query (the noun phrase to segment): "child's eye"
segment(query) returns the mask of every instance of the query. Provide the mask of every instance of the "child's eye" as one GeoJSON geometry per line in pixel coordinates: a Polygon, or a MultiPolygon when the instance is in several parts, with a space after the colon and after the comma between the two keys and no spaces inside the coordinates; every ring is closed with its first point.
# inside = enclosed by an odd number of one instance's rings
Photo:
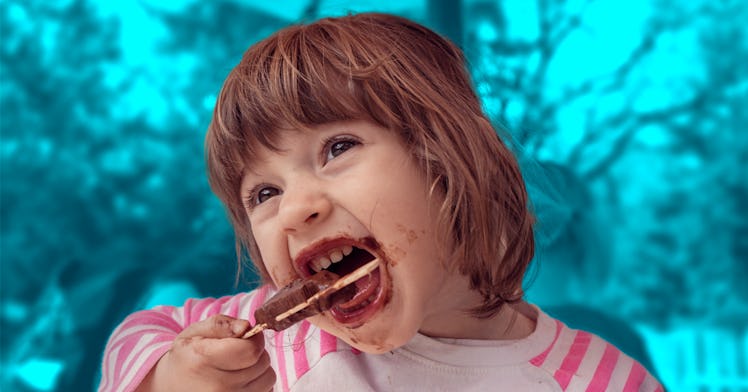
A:
{"type": "Polygon", "coordinates": [[[325,163],[335,158],[356,145],[360,144],[359,141],[349,136],[337,136],[327,141],[325,145],[325,163]]]}
{"type": "Polygon", "coordinates": [[[260,204],[275,196],[279,195],[281,192],[279,189],[272,186],[261,185],[254,189],[250,192],[247,198],[247,207],[251,208],[260,204]]]}

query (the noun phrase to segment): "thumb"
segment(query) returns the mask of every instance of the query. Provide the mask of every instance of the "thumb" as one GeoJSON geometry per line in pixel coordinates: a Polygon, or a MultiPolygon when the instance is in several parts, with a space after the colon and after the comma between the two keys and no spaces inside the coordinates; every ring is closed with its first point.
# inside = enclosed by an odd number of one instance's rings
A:
{"type": "Polygon", "coordinates": [[[181,338],[201,337],[208,338],[225,338],[238,337],[242,336],[245,331],[249,329],[250,325],[249,321],[219,314],[198,322],[191,324],[179,334],[181,338]]]}

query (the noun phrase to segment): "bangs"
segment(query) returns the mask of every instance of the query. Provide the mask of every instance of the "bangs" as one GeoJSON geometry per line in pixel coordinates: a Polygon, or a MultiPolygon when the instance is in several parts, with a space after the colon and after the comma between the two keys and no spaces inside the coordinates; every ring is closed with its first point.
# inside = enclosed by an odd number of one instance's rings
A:
{"type": "Polygon", "coordinates": [[[235,157],[234,164],[241,155],[245,164],[250,164],[259,146],[278,151],[278,131],[284,129],[307,129],[316,125],[348,120],[369,120],[387,128],[397,127],[399,123],[397,114],[373,92],[381,93],[384,84],[378,82],[380,65],[387,61],[389,53],[373,50],[363,51],[361,45],[351,46],[360,37],[346,37],[346,32],[331,24],[322,23],[308,26],[294,26],[280,32],[250,49],[239,64],[227,78],[216,108],[218,136],[224,135],[229,151],[223,151],[235,157]]]}
{"type": "Polygon", "coordinates": [[[213,143],[222,147],[213,152],[224,157],[227,164],[244,166],[252,163],[259,146],[279,152],[278,135],[280,129],[307,129],[317,125],[349,120],[366,120],[399,133],[405,143],[412,146],[412,128],[424,123],[426,113],[449,112],[455,101],[465,103],[465,110],[479,115],[481,106],[470,104],[478,101],[471,90],[447,88],[456,84],[469,86],[461,52],[424,27],[401,18],[378,14],[370,14],[350,17],[321,19],[312,24],[290,26],[252,46],[228,76],[218,98],[208,136],[213,143]]]}

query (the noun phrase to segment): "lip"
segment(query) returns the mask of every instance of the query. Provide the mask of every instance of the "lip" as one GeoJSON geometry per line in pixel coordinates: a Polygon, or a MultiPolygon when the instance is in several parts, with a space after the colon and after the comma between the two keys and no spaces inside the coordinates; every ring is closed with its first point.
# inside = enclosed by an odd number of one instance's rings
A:
{"type": "Polygon", "coordinates": [[[310,263],[317,258],[321,256],[328,256],[330,251],[347,245],[353,246],[367,251],[376,257],[382,259],[377,252],[378,247],[370,246],[376,243],[368,237],[358,240],[346,237],[340,237],[336,238],[326,238],[315,242],[303,248],[296,256],[294,260],[294,267],[301,278],[307,278],[314,274],[310,267],[310,263]]]}
{"type": "Polygon", "coordinates": [[[379,260],[379,265],[371,274],[378,274],[378,285],[375,292],[373,301],[358,311],[347,312],[336,306],[329,310],[329,315],[337,322],[349,328],[357,328],[361,326],[383,308],[389,299],[390,285],[386,271],[387,259],[380,251],[380,245],[371,237],[364,237],[358,240],[348,237],[338,237],[336,238],[325,238],[317,241],[303,248],[294,259],[294,267],[301,278],[307,278],[315,274],[309,265],[312,261],[321,256],[327,256],[331,250],[348,245],[367,251],[379,260]]]}
{"type": "Polygon", "coordinates": [[[386,277],[386,272],[384,267],[385,263],[381,259],[378,268],[371,273],[379,273],[379,283],[375,289],[374,298],[372,302],[363,308],[353,312],[347,312],[342,310],[340,305],[334,307],[329,310],[330,316],[337,322],[344,325],[349,328],[358,328],[364,324],[381,310],[385,305],[389,298],[389,281],[386,277]]]}

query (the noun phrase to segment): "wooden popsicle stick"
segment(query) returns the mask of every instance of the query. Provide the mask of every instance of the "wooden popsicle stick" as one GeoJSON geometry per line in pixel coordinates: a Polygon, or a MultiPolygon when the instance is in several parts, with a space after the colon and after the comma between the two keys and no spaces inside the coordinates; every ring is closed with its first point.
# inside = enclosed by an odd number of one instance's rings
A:
{"type": "Polygon", "coordinates": [[[267,323],[260,323],[262,324],[257,324],[243,335],[241,339],[247,339],[255,335],[260,332],[264,331],[267,327],[267,323]]]}
{"type": "MultiPolygon", "coordinates": [[[[362,266],[341,278],[327,288],[318,292],[311,296],[305,301],[276,316],[274,320],[280,321],[304,309],[322,297],[349,285],[369,274],[375,270],[379,264],[379,260],[375,259],[362,266]]],[[[244,340],[264,330],[268,327],[265,323],[256,325],[242,336],[244,340]]]]}
{"type": "Polygon", "coordinates": [[[370,262],[355,270],[349,274],[338,280],[327,288],[318,292],[311,296],[305,301],[280,314],[275,317],[275,321],[280,321],[304,309],[322,297],[340,289],[371,273],[373,271],[378,267],[378,259],[375,259],[370,262]]]}

